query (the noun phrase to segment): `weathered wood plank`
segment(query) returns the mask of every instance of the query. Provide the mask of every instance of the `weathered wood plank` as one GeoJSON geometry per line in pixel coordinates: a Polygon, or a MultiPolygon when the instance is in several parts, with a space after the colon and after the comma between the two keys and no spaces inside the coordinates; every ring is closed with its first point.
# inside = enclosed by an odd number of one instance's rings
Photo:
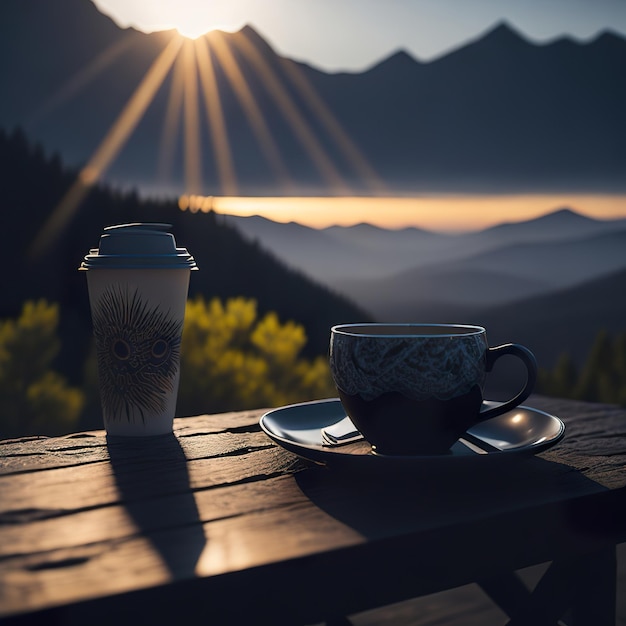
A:
{"type": "Polygon", "coordinates": [[[187,459],[187,441],[179,445],[177,440],[172,440],[168,456],[162,456],[151,450],[139,450],[135,456],[126,448],[112,453],[111,461],[103,461],[37,472],[0,477],[0,524],[30,521],[123,502],[139,502],[153,498],[263,478],[290,471],[294,464],[294,459],[279,448],[269,445],[264,435],[258,433],[249,436],[216,434],[218,441],[209,440],[204,447],[197,439],[189,444],[190,453],[200,454],[199,458],[187,459]]]}
{"type": "MultiPolygon", "coordinates": [[[[120,579],[130,578],[123,587],[127,589],[140,589],[186,577],[211,576],[313,554],[324,554],[364,542],[394,540],[385,550],[394,555],[418,551],[408,539],[411,528],[430,529],[425,541],[439,547],[455,517],[455,505],[463,517],[454,523],[457,542],[469,534],[479,544],[487,545],[502,557],[511,549],[497,532],[484,543],[499,523],[483,520],[480,507],[468,514],[466,506],[454,498],[463,492],[460,484],[458,493],[446,494],[444,501],[451,503],[448,515],[429,513],[438,496],[427,488],[417,492],[415,503],[396,500],[403,490],[392,494],[385,501],[380,491],[366,491],[349,506],[340,501],[347,485],[340,485],[331,501],[322,499],[316,488],[336,481],[327,471],[317,470],[312,482],[285,477],[272,481],[271,494],[265,488],[268,481],[253,484],[246,494],[248,510],[239,509],[243,495],[226,488],[195,494],[193,504],[177,501],[180,519],[170,519],[171,526],[158,519],[173,501],[140,504],[136,510],[126,508],[126,535],[108,531],[125,512],[101,509],[76,515],[71,522],[80,539],[74,547],[55,549],[45,553],[10,556],[0,563],[0,582],[8,595],[0,595],[0,606],[10,606],[32,594],[36,603],[42,598],[60,598],[64,601],[119,592],[120,579]],[[213,517],[202,525],[190,523],[194,516],[203,521],[212,511],[213,517]],[[374,506],[365,500],[372,495],[380,497],[374,506]],[[189,508],[196,506],[198,511],[189,518],[189,508]],[[103,533],[107,540],[98,541],[98,532],[103,533]],[[380,508],[386,523],[382,529],[380,508]]],[[[441,552],[440,565],[443,570],[454,559],[457,575],[461,574],[459,546],[452,541],[449,552],[441,552]]],[[[542,528],[541,542],[548,547],[563,530],[557,518],[553,526],[542,528]]],[[[527,548],[523,536],[516,548],[518,559],[527,548]]],[[[500,515],[504,529],[514,513],[500,515]]],[[[419,552],[424,566],[428,557],[422,546],[419,552]]],[[[32,524],[34,537],[44,524],[32,524]]],[[[534,519],[527,515],[526,520],[532,528],[534,519]]],[[[374,548],[373,557],[382,557],[374,548]]],[[[350,570],[350,562],[343,565],[350,570]]],[[[371,566],[377,565],[372,557],[371,566]]]]}
{"type": "MultiPolygon", "coordinates": [[[[278,448],[260,432],[247,433],[247,428],[258,423],[259,412],[249,412],[240,420],[233,413],[222,418],[206,416],[186,420],[176,440],[162,438],[147,445],[140,440],[120,444],[87,446],[81,457],[80,474],[73,471],[77,465],[12,477],[0,477],[0,512],[7,521],[17,511],[44,511],[64,513],[114,503],[119,496],[114,479],[123,477],[127,485],[138,481],[145,496],[175,488],[178,481],[186,489],[186,474],[198,476],[191,487],[202,488],[210,484],[200,477],[202,464],[192,463],[203,459],[244,457],[251,451],[272,450],[272,455],[255,456],[250,462],[232,463],[227,460],[218,465],[220,474],[227,468],[227,481],[249,478],[255,471],[273,473],[289,464],[285,460],[295,458],[278,448]],[[220,427],[236,428],[236,432],[214,430],[220,427]],[[247,467],[246,473],[236,479],[236,471],[247,467]],[[144,480],[147,473],[153,477],[148,481],[144,480]],[[110,452],[114,455],[109,464],[110,452]],[[162,462],[168,456],[167,464],[162,462]]],[[[593,453],[586,452],[583,460],[579,442],[581,434],[593,429],[597,419],[604,415],[605,423],[618,428],[625,419],[625,411],[590,406],[582,418],[563,416],[568,426],[566,438],[558,447],[541,455],[544,460],[560,464],[552,469],[560,482],[552,484],[563,489],[568,478],[577,482],[576,489],[584,482],[586,493],[594,492],[594,481],[605,488],[607,480],[618,487],[626,484],[626,474],[621,470],[626,456],[626,439],[596,435],[596,441],[610,441],[597,446],[593,453]],[[581,482],[579,471],[582,467],[590,480],[581,482]]],[[[48,444],[46,449],[51,449],[50,466],[56,467],[55,450],[61,447],[58,437],[56,446],[48,444]]],[[[216,464],[212,469],[213,485],[218,468],[216,464]]],[[[37,440],[35,444],[40,447],[44,442],[37,440]]],[[[539,491],[534,487],[535,498],[539,491]]]]}
{"type": "MultiPolygon", "coordinates": [[[[309,603],[320,593],[319,603],[332,608],[337,601],[331,594],[342,581],[349,580],[355,585],[346,591],[349,608],[361,610],[380,601],[393,601],[404,595],[433,591],[446,579],[451,586],[468,582],[467,576],[505,565],[511,549],[523,566],[524,558],[532,559],[539,544],[545,549],[556,538],[553,527],[535,539],[520,535],[513,546],[496,529],[512,520],[511,516],[489,520],[486,524],[456,525],[452,534],[444,527],[424,535],[419,539],[400,533],[387,540],[375,540],[357,524],[349,523],[311,505],[305,500],[298,504],[219,519],[202,526],[178,527],[105,544],[91,544],[75,549],[55,550],[53,554],[18,557],[0,563],[0,607],[23,606],[25,599],[31,608],[48,606],[132,590],[146,589],[177,580],[197,581],[200,576],[207,587],[198,587],[194,602],[211,597],[214,577],[237,572],[243,574],[247,599],[256,594],[270,594],[275,583],[288,596],[308,595],[309,603]],[[376,576],[383,570],[392,588],[385,588],[385,594],[376,600],[376,576]],[[255,574],[255,567],[265,568],[265,575],[255,574]],[[489,559],[485,558],[484,546],[489,546],[489,559]],[[491,534],[491,543],[484,542],[491,534]]],[[[162,586],[157,593],[175,602],[176,587],[170,597],[162,586]]],[[[226,610],[222,599],[215,603],[216,610],[226,610]]]]}
{"type": "MultiPolygon", "coordinates": [[[[593,460],[593,471],[600,471],[600,465],[606,466],[600,473],[610,473],[623,465],[626,431],[626,411],[618,407],[548,398],[541,396],[531,396],[526,404],[552,413],[562,418],[567,424],[566,438],[555,450],[545,453],[542,457],[569,462],[574,466],[586,467],[590,457],[605,457],[593,460]]],[[[0,441],[0,475],[75,465],[108,459],[104,431],[92,431],[56,438],[28,438],[24,440],[14,440],[0,441]]],[[[264,410],[175,419],[175,434],[181,440],[188,437],[200,437],[221,432],[235,434],[259,432],[258,419],[264,410]]],[[[616,471],[617,477],[623,473],[616,471]]]]}
{"type": "MultiPolygon", "coordinates": [[[[527,403],[560,416],[567,424],[567,436],[555,449],[494,472],[468,472],[461,476],[428,474],[362,476],[311,466],[271,442],[257,427],[262,410],[176,420],[176,436],[142,440],[107,441],[102,430],[70,437],[0,442],[0,599],[0,614],[45,608],[139,590],[154,591],[150,598],[173,599],[183,592],[196,602],[231,587],[225,577],[245,583],[248,596],[263,604],[278,580],[293,609],[326,593],[324,608],[336,610],[339,600],[332,597],[333,589],[349,576],[359,593],[346,599],[346,609],[358,610],[446,585],[462,584],[491,568],[528,564],[569,549],[590,550],[609,541],[626,539],[626,520],[619,516],[615,498],[626,503],[626,411],[619,408],[534,397],[527,403]],[[389,584],[378,594],[373,572],[385,571],[389,584]]],[[[229,609],[227,599],[214,599],[225,616],[229,609]]],[[[306,617],[320,617],[312,610],[306,617]]]]}
{"type": "Polygon", "coordinates": [[[119,538],[41,553],[10,557],[0,561],[0,613],[18,609],[25,601],[29,607],[34,608],[60,603],[163,584],[176,580],[221,574],[313,553],[319,549],[319,539],[325,537],[324,545],[338,547],[363,540],[358,533],[313,507],[292,483],[289,496],[274,487],[275,494],[271,495],[262,487],[256,494],[254,510],[242,510],[235,493],[224,491],[222,500],[224,517],[217,516],[211,523],[188,525],[188,519],[174,527],[145,531],[119,538]],[[293,528],[294,521],[300,529],[298,533],[280,531],[293,528]]]}
{"type": "Polygon", "coordinates": [[[626,473],[624,469],[626,462],[626,409],[617,406],[580,402],[537,396],[533,396],[526,402],[530,405],[559,416],[566,423],[566,434],[564,440],[556,447],[541,455],[544,459],[570,466],[575,471],[582,472],[588,478],[607,488],[617,489],[626,486],[626,473]]]}
{"type": "MultiPolygon", "coordinates": [[[[52,552],[57,549],[76,548],[97,543],[115,542],[142,534],[147,536],[155,532],[169,528],[190,526],[264,510],[273,509],[302,503],[307,498],[288,475],[225,486],[219,489],[206,489],[168,495],[159,498],[140,501],[135,506],[126,504],[76,511],[73,515],[35,519],[29,523],[6,523],[0,526],[0,562],[6,559],[52,552]]],[[[42,560],[49,558],[44,554],[42,560]]]]}
{"type": "MultiPolygon", "coordinates": [[[[91,462],[81,467],[79,474],[70,468],[0,479],[0,521],[6,526],[24,522],[64,516],[122,502],[147,500],[240,482],[292,470],[296,465],[291,455],[274,446],[260,433],[241,432],[235,435],[212,431],[206,436],[202,433],[207,424],[196,425],[201,420],[216,422],[215,418],[207,416],[186,422],[187,431],[197,434],[179,437],[178,442],[170,442],[174,453],[165,465],[161,457],[167,450],[146,448],[139,442],[117,446],[112,465],[103,461],[91,462]],[[215,458],[221,459],[208,464],[201,461],[215,458]],[[234,464],[231,457],[240,455],[234,464]]],[[[557,458],[557,463],[547,464],[539,459],[531,459],[515,471],[481,479],[480,488],[462,483],[461,492],[456,494],[456,480],[445,487],[455,505],[451,510],[445,503],[425,500],[422,506],[436,509],[441,515],[439,522],[446,522],[446,516],[460,515],[465,507],[476,509],[493,506],[493,493],[509,494],[509,498],[499,495],[498,506],[523,507],[524,497],[531,497],[534,503],[552,501],[557,493],[566,498],[571,491],[581,496],[593,494],[603,490],[606,486],[581,477],[580,472],[562,462],[563,449],[567,448],[567,439],[559,452],[549,452],[543,455],[544,459],[557,458]],[[530,487],[530,495],[524,491],[530,487]]],[[[247,424],[257,424],[258,413],[251,413],[243,417],[247,424]]],[[[334,490],[322,484],[326,500],[332,502],[334,490]]],[[[358,493],[362,486],[344,486],[351,493],[358,493]]],[[[347,481],[342,477],[333,477],[334,486],[347,481]]],[[[587,473],[595,474],[593,464],[588,464],[587,473]]],[[[597,413],[599,407],[591,405],[588,411],[597,413]]],[[[622,470],[617,477],[623,483],[625,478],[622,470]]],[[[605,459],[596,455],[604,469],[605,459]]],[[[238,423],[236,415],[225,417],[238,423]]],[[[397,492],[394,497],[400,500],[405,496],[397,492]]],[[[623,412],[616,410],[616,415],[622,420],[623,412]]],[[[615,460],[620,455],[613,455],[609,460],[615,460]]],[[[341,499],[345,496],[340,492],[336,497],[341,499]]]]}
{"type": "MultiPolygon", "coordinates": [[[[87,538],[81,532],[65,533],[75,547],[83,542],[116,540],[123,536],[121,522],[112,522],[110,518],[122,520],[130,513],[141,521],[139,527],[131,520],[126,523],[126,533],[147,532],[164,527],[189,525],[214,519],[216,511],[223,509],[215,503],[231,496],[236,501],[244,492],[223,495],[223,489],[231,485],[264,484],[274,475],[297,484],[295,491],[282,482],[272,486],[285,504],[290,502],[285,492],[295,492],[297,503],[302,498],[353,524],[358,524],[373,537],[381,518],[375,511],[382,507],[394,533],[449,526],[457,521],[481,519],[487,510],[490,515],[524,509],[530,503],[535,506],[554,503],[572,496],[591,496],[606,491],[591,481],[581,481],[568,467],[532,458],[515,470],[488,475],[436,478],[425,476],[371,479],[363,483],[355,476],[339,476],[326,469],[311,469],[291,478],[288,474],[295,466],[288,454],[274,447],[239,456],[234,463],[231,457],[217,457],[192,461],[183,466],[180,478],[173,478],[171,468],[143,466],[132,470],[129,466],[121,477],[115,475],[108,464],[96,464],[72,469],[77,488],[70,488],[64,508],[51,508],[57,501],[59,493],[66,494],[67,479],[63,476],[56,480],[56,490],[48,480],[42,489],[27,490],[24,481],[10,487],[16,490],[10,500],[17,508],[6,511],[0,518],[0,556],[14,554],[18,545],[28,546],[31,553],[55,548],[54,541],[64,535],[63,528],[87,529],[87,538]],[[99,531],[97,537],[89,534],[95,528],[99,531]],[[105,536],[108,528],[114,529],[109,537],[105,536]],[[372,509],[372,499],[376,499],[376,507],[372,509]]],[[[273,508],[275,499],[267,499],[267,494],[257,503],[252,500],[246,504],[254,509],[273,508]]],[[[52,470],[54,474],[65,474],[65,470],[52,470]]]]}
{"type": "MultiPolygon", "coordinates": [[[[107,441],[105,430],[97,430],[57,437],[34,437],[0,441],[0,475],[41,470],[47,470],[57,467],[66,467],[104,460],[108,460],[107,441]]],[[[231,434],[240,434],[260,432],[259,421],[259,411],[249,411],[238,413],[228,413],[217,415],[205,415],[187,418],[177,418],[174,423],[174,433],[180,439],[199,437],[218,433],[231,434]]],[[[158,446],[158,437],[148,440],[140,439],[136,445],[151,446],[158,446]]]]}

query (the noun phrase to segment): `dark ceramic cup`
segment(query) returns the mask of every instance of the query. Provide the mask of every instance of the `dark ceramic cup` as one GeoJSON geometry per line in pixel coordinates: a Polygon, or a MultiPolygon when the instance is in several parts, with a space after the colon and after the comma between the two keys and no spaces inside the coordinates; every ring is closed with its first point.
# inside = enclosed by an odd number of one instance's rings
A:
{"type": "Polygon", "coordinates": [[[485,329],[480,326],[441,324],[348,324],[332,327],[330,343],[330,369],[341,400],[347,413],[376,453],[387,455],[445,454],[467,429],[478,423],[511,410],[529,396],[535,384],[537,368],[533,352],[518,344],[508,344],[489,348],[485,329]],[[523,389],[513,398],[492,408],[484,409],[483,392],[487,373],[502,355],[513,355],[521,359],[526,367],[527,377],[523,389]]]}

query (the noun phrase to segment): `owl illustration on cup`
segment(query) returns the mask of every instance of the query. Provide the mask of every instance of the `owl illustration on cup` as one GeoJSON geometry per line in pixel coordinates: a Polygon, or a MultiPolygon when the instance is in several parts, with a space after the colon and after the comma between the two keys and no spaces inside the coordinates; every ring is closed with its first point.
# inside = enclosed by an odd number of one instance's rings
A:
{"type": "Polygon", "coordinates": [[[145,414],[158,414],[166,409],[167,398],[173,391],[179,366],[182,322],[171,317],[168,312],[149,304],[141,298],[138,292],[127,287],[114,286],[106,290],[93,308],[93,318],[94,334],[97,348],[101,398],[104,411],[110,418],[132,420],[138,417],[145,423],[145,414]]]}

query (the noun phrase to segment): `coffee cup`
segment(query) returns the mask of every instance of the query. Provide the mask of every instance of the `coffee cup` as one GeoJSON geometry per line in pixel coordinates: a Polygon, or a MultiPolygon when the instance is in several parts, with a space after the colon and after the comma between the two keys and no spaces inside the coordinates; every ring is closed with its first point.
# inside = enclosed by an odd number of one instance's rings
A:
{"type": "Polygon", "coordinates": [[[342,404],[355,425],[372,447],[374,453],[384,455],[433,455],[446,453],[465,431],[478,423],[502,414],[514,408],[530,395],[536,381],[537,367],[532,351],[522,345],[510,343],[489,348],[485,329],[481,326],[450,324],[386,324],[364,323],[338,325],[331,328],[330,351],[330,369],[342,404]],[[523,361],[527,374],[523,389],[508,401],[486,408],[483,396],[487,373],[491,371],[496,361],[503,355],[514,355],[523,361]]]}
{"type": "Polygon", "coordinates": [[[105,228],[99,240],[99,248],[90,249],[79,268],[86,271],[97,358],[99,386],[104,424],[107,434],[133,436],[166,434],[172,432],[180,374],[180,349],[184,316],[191,270],[196,269],[195,261],[186,249],[177,247],[169,225],[157,223],[130,223],[105,228]]]}

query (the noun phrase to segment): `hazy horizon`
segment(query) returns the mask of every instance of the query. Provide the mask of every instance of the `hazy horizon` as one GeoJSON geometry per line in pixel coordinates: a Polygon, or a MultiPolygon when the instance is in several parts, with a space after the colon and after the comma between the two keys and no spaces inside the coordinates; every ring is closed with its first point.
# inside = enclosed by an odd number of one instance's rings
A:
{"type": "Polygon", "coordinates": [[[350,226],[363,223],[389,229],[412,227],[441,232],[460,232],[480,230],[505,222],[527,221],[565,208],[594,219],[608,220],[626,218],[626,196],[577,195],[573,194],[553,195],[544,194],[456,196],[445,194],[416,197],[238,197],[200,196],[181,196],[178,208],[195,212],[207,212],[210,208],[217,213],[243,217],[258,216],[282,223],[292,222],[318,229],[334,226],[350,226]]]}

